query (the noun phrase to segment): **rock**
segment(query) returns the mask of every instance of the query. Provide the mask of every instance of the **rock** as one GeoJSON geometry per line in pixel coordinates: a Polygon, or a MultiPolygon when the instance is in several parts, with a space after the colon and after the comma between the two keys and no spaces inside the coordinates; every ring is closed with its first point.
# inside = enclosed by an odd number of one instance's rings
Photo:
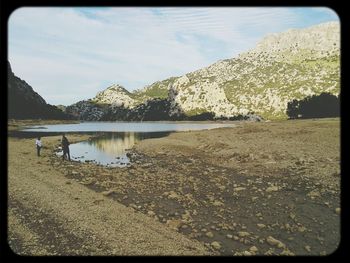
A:
{"type": "Polygon", "coordinates": [[[341,209],[340,208],[336,208],[335,210],[336,214],[340,215],[341,211],[341,209]]]}
{"type": "Polygon", "coordinates": [[[221,244],[219,242],[215,241],[211,243],[211,245],[214,249],[219,250],[221,248],[221,244]]]}
{"type": "Polygon", "coordinates": [[[244,187],[237,187],[233,188],[233,191],[237,192],[240,191],[246,190],[246,188],[244,187]]]}
{"type": "Polygon", "coordinates": [[[269,244],[273,246],[277,246],[279,248],[284,248],[285,246],[285,244],[284,244],[280,241],[276,239],[271,236],[269,236],[268,238],[267,236],[266,242],[269,244]]]}
{"type": "Polygon", "coordinates": [[[225,205],[221,202],[217,200],[215,200],[215,201],[211,203],[215,206],[221,206],[225,205]]]}
{"type": "Polygon", "coordinates": [[[227,234],[226,237],[230,239],[234,238],[233,237],[233,235],[229,234],[227,234]]]}
{"type": "Polygon", "coordinates": [[[264,191],[269,192],[275,192],[279,190],[279,187],[275,186],[271,186],[269,187],[264,191]]]}
{"type": "Polygon", "coordinates": [[[222,185],[218,186],[219,189],[223,191],[224,189],[225,191],[226,187],[222,185]]]}
{"type": "Polygon", "coordinates": [[[114,190],[110,190],[108,191],[104,191],[101,193],[105,196],[108,196],[115,192],[114,190]]]}
{"type": "Polygon", "coordinates": [[[290,213],[289,217],[294,220],[296,216],[294,213],[290,213]]]}
{"type": "Polygon", "coordinates": [[[147,212],[147,215],[152,216],[152,217],[156,215],[155,212],[154,212],[150,210],[147,212]]]}
{"type": "Polygon", "coordinates": [[[245,237],[250,236],[250,233],[248,232],[243,231],[239,231],[238,234],[239,237],[245,237]]]}
{"type": "Polygon", "coordinates": [[[304,247],[306,251],[311,252],[311,247],[308,245],[307,245],[304,247]]]}
{"type": "Polygon", "coordinates": [[[250,251],[254,253],[255,253],[259,250],[258,249],[256,246],[251,246],[253,247],[250,247],[249,251],[250,251]]]}
{"type": "Polygon", "coordinates": [[[265,226],[267,225],[263,224],[258,223],[257,226],[261,229],[267,227],[265,226]]]}
{"type": "Polygon", "coordinates": [[[138,209],[137,205],[133,203],[132,203],[130,204],[129,205],[129,206],[136,210],[138,209]]]}
{"type": "Polygon", "coordinates": [[[233,238],[235,240],[239,240],[239,237],[234,235],[233,238]]]}
{"type": "Polygon", "coordinates": [[[170,191],[168,197],[170,199],[178,199],[179,197],[179,196],[176,192],[172,191],[170,191]]]}
{"type": "Polygon", "coordinates": [[[306,195],[308,196],[312,199],[314,199],[318,197],[321,197],[321,195],[319,191],[315,189],[316,190],[313,190],[306,195]]]}
{"type": "Polygon", "coordinates": [[[245,256],[252,256],[253,254],[249,251],[244,251],[241,253],[245,256]]]}
{"type": "Polygon", "coordinates": [[[298,229],[299,232],[305,232],[306,230],[307,229],[303,226],[299,226],[298,229]]]}
{"type": "Polygon", "coordinates": [[[283,248],[285,249],[280,253],[280,255],[285,256],[294,256],[296,255],[287,248],[283,248]]]}
{"type": "Polygon", "coordinates": [[[182,224],[181,220],[175,219],[173,220],[167,220],[166,223],[167,226],[175,230],[179,230],[178,229],[181,225],[182,224]]]}
{"type": "Polygon", "coordinates": [[[214,236],[212,232],[210,232],[210,231],[205,234],[205,235],[210,238],[214,238],[212,237],[214,236]]]}
{"type": "Polygon", "coordinates": [[[275,254],[274,249],[275,248],[270,248],[263,254],[269,256],[270,256],[275,254]]]}

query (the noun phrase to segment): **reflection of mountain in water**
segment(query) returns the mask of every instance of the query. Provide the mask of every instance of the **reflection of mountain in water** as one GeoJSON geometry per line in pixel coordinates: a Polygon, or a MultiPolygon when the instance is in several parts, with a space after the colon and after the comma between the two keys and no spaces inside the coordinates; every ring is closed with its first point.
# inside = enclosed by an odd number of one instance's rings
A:
{"type": "Polygon", "coordinates": [[[90,139],[87,143],[100,151],[112,156],[120,156],[125,154],[127,149],[131,149],[135,144],[137,142],[144,139],[151,138],[158,138],[169,135],[171,132],[158,132],[146,133],[124,132],[119,132],[117,133],[108,133],[98,137],[90,139]]]}
{"type": "Polygon", "coordinates": [[[88,145],[94,146],[101,151],[102,151],[109,155],[116,156],[124,155],[126,153],[126,149],[131,149],[134,145],[136,142],[140,140],[137,135],[136,136],[134,132],[128,132],[124,133],[114,133],[106,135],[96,138],[94,138],[88,141],[88,145]]]}

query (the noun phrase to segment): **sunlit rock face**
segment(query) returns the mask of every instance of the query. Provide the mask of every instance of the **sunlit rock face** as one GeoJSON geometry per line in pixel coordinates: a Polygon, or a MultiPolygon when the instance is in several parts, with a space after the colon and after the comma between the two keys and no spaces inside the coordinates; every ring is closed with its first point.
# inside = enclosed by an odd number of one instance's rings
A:
{"type": "Polygon", "coordinates": [[[112,104],[116,106],[122,106],[126,108],[131,108],[129,107],[135,106],[135,100],[130,97],[130,93],[126,89],[121,86],[117,84],[115,84],[100,92],[91,100],[94,102],[101,104],[112,104]]]}
{"type": "Polygon", "coordinates": [[[209,66],[179,77],[174,77],[159,81],[133,92],[129,92],[119,85],[114,85],[99,93],[88,103],[78,106],[75,112],[81,119],[126,120],[133,118],[143,120],[145,113],[141,111],[147,106],[147,101],[158,99],[167,100],[170,108],[165,111],[157,112],[158,108],[151,109],[154,113],[147,111],[147,115],[160,115],[165,118],[182,114],[190,116],[208,112],[214,113],[216,117],[229,117],[254,113],[267,119],[286,118],[287,103],[295,99],[302,99],[308,96],[320,94],[326,92],[336,95],[340,94],[340,24],[336,22],[328,22],[304,29],[291,29],[285,32],[268,35],[258,42],[255,48],[241,54],[234,58],[219,61],[209,66]]]}
{"type": "Polygon", "coordinates": [[[260,41],[255,48],[234,58],[220,61],[208,67],[187,74],[175,80],[171,88],[175,90],[173,99],[178,103],[185,112],[210,110],[218,116],[231,116],[238,113],[244,114],[252,112],[268,117],[276,117],[285,116],[287,103],[294,99],[301,99],[307,96],[327,92],[338,95],[340,91],[340,25],[336,21],[298,30],[294,29],[281,33],[269,35],[260,41]]]}

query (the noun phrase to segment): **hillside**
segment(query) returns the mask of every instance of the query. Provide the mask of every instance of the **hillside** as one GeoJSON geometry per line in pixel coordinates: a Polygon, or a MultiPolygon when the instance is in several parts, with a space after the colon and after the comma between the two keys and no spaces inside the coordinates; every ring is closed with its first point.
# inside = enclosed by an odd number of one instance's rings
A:
{"type": "Polygon", "coordinates": [[[70,119],[71,117],[53,105],[47,104],[45,100],[36,92],[33,89],[30,85],[23,80],[17,77],[12,71],[10,63],[8,61],[8,118],[11,119],[70,119]]]}
{"type": "MultiPolygon", "coordinates": [[[[91,109],[83,108],[84,116],[75,108],[80,102],[69,107],[82,119],[91,117],[86,112],[91,112],[101,111],[99,118],[93,118],[97,120],[102,117],[108,112],[108,119],[119,119],[120,113],[134,111],[151,100],[157,99],[166,100],[165,104],[170,106],[166,110],[170,118],[181,118],[181,116],[193,116],[212,112],[216,118],[223,117],[245,116],[251,112],[268,119],[287,118],[286,112],[288,103],[294,99],[302,99],[308,96],[317,95],[326,92],[336,95],[340,94],[340,27],[338,22],[328,22],[304,29],[292,29],[285,32],[268,35],[259,42],[255,48],[234,58],[219,61],[209,66],[179,77],[173,77],[162,81],[158,81],[140,90],[129,92],[124,88],[118,85],[114,85],[99,93],[91,101],[94,105],[88,105],[91,109]]],[[[142,112],[136,113],[142,120],[142,112]]],[[[157,116],[157,111],[152,114],[157,116]]]]}

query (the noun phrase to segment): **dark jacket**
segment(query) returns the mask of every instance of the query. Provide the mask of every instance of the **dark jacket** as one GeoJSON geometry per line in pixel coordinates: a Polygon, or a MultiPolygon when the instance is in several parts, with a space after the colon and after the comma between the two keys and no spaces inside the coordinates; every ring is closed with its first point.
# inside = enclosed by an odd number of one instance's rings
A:
{"type": "Polygon", "coordinates": [[[67,149],[70,147],[68,147],[70,143],[69,142],[67,138],[65,137],[63,137],[62,140],[62,147],[63,149],[67,149]]]}

